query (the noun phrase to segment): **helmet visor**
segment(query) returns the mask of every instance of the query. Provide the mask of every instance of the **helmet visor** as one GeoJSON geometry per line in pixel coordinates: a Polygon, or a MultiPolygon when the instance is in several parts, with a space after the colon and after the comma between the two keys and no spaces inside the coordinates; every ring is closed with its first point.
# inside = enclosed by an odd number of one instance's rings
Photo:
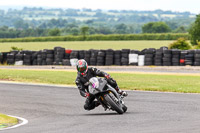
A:
{"type": "Polygon", "coordinates": [[[83,73],[86,71],[86,67],[82,67],[78,68],[79,73],[80,72],[83,73]]]}

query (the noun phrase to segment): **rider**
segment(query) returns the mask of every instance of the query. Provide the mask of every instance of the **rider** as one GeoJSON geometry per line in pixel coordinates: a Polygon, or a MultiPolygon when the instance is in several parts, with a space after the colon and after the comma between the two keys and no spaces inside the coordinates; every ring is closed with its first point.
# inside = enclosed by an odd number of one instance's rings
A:
{"type": "Polygon", "coordinates": [[[115,88],[118,93],[123,96],[127,96],[127,93],[124,91],[120,90],[120,89],[117,84],[115,80],[114,79],[110,77],[110,75],[96,68],[92,67],[88,67],[88,66],[87,62],[83,59],[79,60],[78,59],[77,65],[76,65],[78,73],[77,72],[77,77],[75,82],[80,92],[81,96],[86,97],[86,99],[84,107],[85,110],[91,110],[101,104],[97,101],[93,101],[95,100],[95,98],[94,96],[89,94],[88,91],[89,79],[93,77],[99,76],[100,77],[104,77],[106,78],[108,83],[114,88],[115,88]]]}

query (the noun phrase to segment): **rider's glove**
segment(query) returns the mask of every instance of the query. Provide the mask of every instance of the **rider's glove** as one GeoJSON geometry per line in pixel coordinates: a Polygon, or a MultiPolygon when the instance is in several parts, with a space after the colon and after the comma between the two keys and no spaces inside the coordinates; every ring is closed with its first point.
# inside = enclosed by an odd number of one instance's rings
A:
{"type": "Polygon", "coordinates": [[[86,98],[90,96],[91,95],[87,92],[86,91],[85,96],[86,98]]]}
{"type": "Polygon", "coordinates": [[[105,74],[104,76],[106,79],[110,79],[110,75],[109,74],[105,74]]]}

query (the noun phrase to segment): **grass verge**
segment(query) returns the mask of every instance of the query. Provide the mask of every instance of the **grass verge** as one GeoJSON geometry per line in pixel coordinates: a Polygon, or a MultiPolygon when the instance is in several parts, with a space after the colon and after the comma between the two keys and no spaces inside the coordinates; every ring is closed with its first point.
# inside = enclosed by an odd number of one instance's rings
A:
{"type": "MultiPolygon", "coordinates": [[[[200,75],[196,75],[170,74],[158,74],[130,73],[110,72],[111,76],[117,81],[121,89],[136,90],[158,91],[173,92],[194,93],[200,93],[200,75]]],[[[65,85],[75,85],[76,73],[77,72],[72,72],[61,70],[62,71],[54,70],[16,70],[0,69],[0,80],[7,80],[23,82],[38,83],[58,84],[65,85]]]]}
{"type": "Polygon", "coordinates": [[[14,125],[18,123],[18,120],[15,118],[5,115],[0,113],[0,129],[3,128],[14,125]]]}
{"type": "Polygon", "coordinates": [[[65,47],[67,49],[79,50],[98,49],[110,49],[108,48],[117,49],[126,49],[124,48],[132,49],[141,50],[145,48],[159,48],[162,46],[167,46],[174,41],[74,41],[72,42],[18,42],[0,43],[0,52],[5,52],[10,51],[12,46],[19,47],[17,48],[22,48],[25,50],[37,50],[48,49],[52,49],[57,46],[65,47]]]}

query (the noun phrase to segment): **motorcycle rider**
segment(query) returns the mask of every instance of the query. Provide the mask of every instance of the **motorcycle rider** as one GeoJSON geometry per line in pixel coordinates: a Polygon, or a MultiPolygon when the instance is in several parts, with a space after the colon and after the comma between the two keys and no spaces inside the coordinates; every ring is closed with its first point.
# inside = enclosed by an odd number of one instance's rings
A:
{"type": "Polygon", "coordinates": [[[93,101],[95,100],[95,98],[94,96],[89,94],[88,91],[89,79],[93,77],[99,76],[100,77],[104,77],[106,78],[108,83],[114,88],[115,88],[118,93],[123,96],[127,96],[128,94],[124,91],[120,90],[120,89],[117,84],[115,80],[114,79],[110,77],[110,75],[96,68],[92,67],[88,67],[88,66],[87,62],[84,59],[78,60],[76,67],[78,72],[77,73],[77,77],[75,81],[76,84],[80,92],[80,95],[84,97],[86,97],[86,99],[84,107],[85,110],[91,110],[101,104],[97,101],[93,101]]]}

